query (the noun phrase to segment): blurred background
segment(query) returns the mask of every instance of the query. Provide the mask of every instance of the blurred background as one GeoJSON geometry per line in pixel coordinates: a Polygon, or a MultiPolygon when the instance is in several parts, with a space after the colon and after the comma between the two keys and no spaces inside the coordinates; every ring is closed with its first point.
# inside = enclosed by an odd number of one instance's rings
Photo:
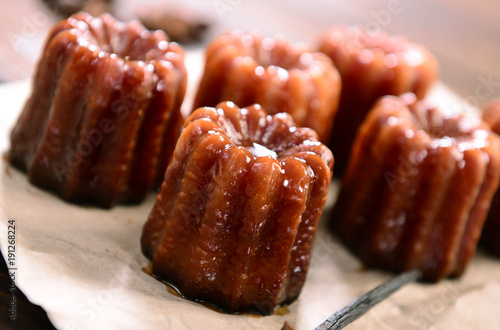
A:
{"type": "Polygon", "coordinates": [[[335,24],[357,24],[369,29],[383,28],[392,34],[403,34],[412,40],[426,45],[436,56],[440,63],[442,80],[455,91],[472,103],[482,103],[493,97],[500,97],[500,0],[459,1],[449,0],[382,0],[378,1],[358,0],[345,1],[337,0],[317,0],[313,2],[294,0],[214,0],[202,1],[113,0],[0,0],[0,81],[5,82],[28,79],[38,58],[45,36],[51,25],[70,12],[82,7],[95,13],[108,10],[120,19],[125,20],[139,18],[151,26],[166,25],[165,29],[173,29],[172,33],[179,34],[180,40],[188,50],[203,47],[206,42],[223,31],[234,28],[244,30],[256,29],[267,35],[282,34],[292,41],[308,42],[313,46],[319,34],[327,28],[335,24]]]}

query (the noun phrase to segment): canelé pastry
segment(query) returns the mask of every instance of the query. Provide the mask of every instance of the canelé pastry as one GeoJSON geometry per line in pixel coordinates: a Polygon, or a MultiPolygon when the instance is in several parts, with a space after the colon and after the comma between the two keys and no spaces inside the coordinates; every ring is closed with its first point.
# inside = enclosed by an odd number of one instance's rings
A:
{"type": "MultiPolygon", "coordinates": [[[[490,251],[500,256],[500,190],[497,190],[492,202],[484,228],[481,240],[482,245],[490,251]]],[[[497,134],[500,134],[500,99],[490,103],[483,108],[483,118],[490,126],[491,130],[497,134]]]]}
{"type": "Polygon", "coordinates": [[[232,313],[253,310],[266,314],[271,313],[277,305],[293,301],[299,294],[307,273],[313,240],[326,198],[332,173],[333,157],[329,149],[317,140],[317,134],[309,128],[297,128],[289,115],[282,113],[270,116],[258,105],[240,109],[232,103],[220,103],[216,108],[199,108],[186,121],[154,206],[144,227],[141,240],[143,253],[152,260],[154,276],[173,285],[187,298],[208,302],[232,313]]]}
{"type": "Polygon", "coordinates": [[[436,60],[423,46],[412,43],[400,36],[389,36],[383,32],[369,33],[358,27],[337,26],[326,32],[320,39],[319,50],[330,57],[339,71],[342,81],[342,92],[338,112],[334,122],[329,147],[334,150],[336,163],[335,173],[340,176],[344,171],[355,135],[370,108],[378,98],[387,95],[398,95],[408,92],[413,92],[419,99],[423,98],[430,85],[436,80],[438,68],[436,60]]]}
{"type": "Polygon", "coordinates": [[[50,33],[34,78],[32,93],[11,135],[10,162],[28,173],[29,180],[35,185],[55,191],[60,197],[68,201],[91,203],[106,207],[121,203],[139,202],[151,188],[160,184],[184,122],[179,110],[186,89],[186,72],[183,61],[183,50],[176,43],[169,43],[165,33],[147,31],[137,22],[126,23],[118,22],[110,14],[95,18],[83,13],[78,13],[54,26],[50,33]]]}
{"type": "Polygon", "coordinates": [[[331,226],[340,238],[367,266],[384,268],[397,272],[418,269],[422,272],[424,280],[437,281],[449,276],[454,277],[460,276],[472,258],[494,193],[498,186],[500,175],[500,138],[492,133],[484,122],[464,115],[445,115],[424,101],[415,101],[414,94],[408,93],[400,97],[386,96],[377,102],[358,131],[339,195],[330,219],[331,226]]]}
{"type": "Polygon", "coordinates": [[[331,62],[324,54],[311,52],[309,48],[301,44],[292,44],[281,38],[266,38],[256,33],[242,33],[234,31],[224,34],[210,43],[207,48],[205,70],[194,103],[194,109],[204,106],[214,106],[223,101],[232,101],[242,107],[258,103],[270,114],[285,112],[289,113],[297,125],[313,128],[318,134],[321,141],[327,142],[337,109],[341,86],[339,74],[331,62]]]}

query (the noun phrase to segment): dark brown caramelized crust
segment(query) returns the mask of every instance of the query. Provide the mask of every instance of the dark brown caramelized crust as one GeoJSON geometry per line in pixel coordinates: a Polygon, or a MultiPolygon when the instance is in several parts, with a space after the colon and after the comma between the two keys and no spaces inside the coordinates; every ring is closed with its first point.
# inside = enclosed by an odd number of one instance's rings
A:
{"type": "Polygon", "coordinates": [[[329,147],[334,150],[336,161],[336,175],[342,175],[346,166],[351,148],[356,132],[370,109],[378,98],[387,95],[398,95],[408,92],[413,92],[419,99],[423,98],[427,90],[436,79],[438,68],[436,60],[423,46],[412,43],[400,36],[389,36],[381,31],[370,33],[358,27],[352,27],[336,26],[321,36],[319,50],[330,57],[340,73],[342,80],[342,93],[340,99],[339,109],[333,127],[329,147]]]}
{"type": "Polygon", "coordinates": [[[330,220],[332,228],[354,253],[360,257],[367,266],[384,268],[398,272],[414,269],[421,269],[424,280],[437,281],[449,276],[460,276],[474,255],[480,235],[493,195],[497,188],[500,175],[500,138],[490,131],[485,123],[463,115],[445,115],[424,101],[415,101],[415,96],[409,93],[399,97],[387,96],[377,102],[358,131],[339,196],[330,220]]]}
{"type": "MultiPolygon", "coordinates": [[[[486,248],[497,255],[500,255],[500,191],[497,191],[492,201],[481,239],[482,246],[486,248]]],[[[485,106],[483,110],[483,120],[490,126],[491,130],[497,134],[500,134],[500,100],[496,100],[485,106]]]]}
{"type": "Polygon", "coordinates": [[[234,31],[224,34],[210,43],[207,48],[205,70],[196,97],[193,110],[203,106],[214,106],[223,101],[232,101],[242,107],[258,103],[270,114],[285,112],[289,113],[297,125],[313,128],[318,134],[320,141],[327,142],[335,115],[336,115],[341,85],[339,74],[331,62],[324,54],[311,52],[309,48],[301,44],[292,44],[282,38],[268,38],[256,33],[242,33],[234,31]]]}
{"type": "Polygon", "coordinates": [[[107,15],[96,18],[84,13],[78,13],[54,26],[50,33],[33,82],[32,93],[11,135],[10,159],[13,165],[27,172],[29,179],[33,184],[54,191],[63,199],[74,202],[94,203],[106,207],[119,203],[140,202],[151,188],[160,183],[173,151],[183,120],[180,110],[186,87],[186,72],[183,61],[184,56],[182,48],[174,43],[169,43],[165,33],[147,31],[138,22],[122,23],[107,15]]]}
{"type": "Polygon", "coordinates": [[[199,108],[187,119],[153,209],[144,227],[141,241],[143,253],[153,261],[153,275],[173,285],[187,298],[209,302],[231,313],[253,310],[269,315],[277,305],[293,301],[299,295],[308,269],[311,249],[317,226],[326,198],[332,173],[333,157],[329,149],[318,141],[316,133],[308,128],[297,128],[289,115],[284,113],[270,116],[258,105],[240,109],[231,102],[219,104],[216,108],[199,108]]]}

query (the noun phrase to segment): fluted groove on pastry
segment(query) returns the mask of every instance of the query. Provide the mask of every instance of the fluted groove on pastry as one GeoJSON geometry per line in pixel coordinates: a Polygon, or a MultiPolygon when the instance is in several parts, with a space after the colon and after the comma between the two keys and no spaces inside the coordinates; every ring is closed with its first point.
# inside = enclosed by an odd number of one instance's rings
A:
{"type": "MultiPolygon", "coordinates": [[[[373,147],[384,141],[393,141],[395,144],[387,144],[379,150],[372,150],[372,155],[375,157],[374,162],[380,166],[379,176],[375,175],[375,181],[372,181],[372,189],[379,189],[365,206],[363,212],[363,216],[366,217],[366,226],[361,230],[363,240],[362,247],[363,251],[362,256],[363,260],[368,263],[375,263],[380,257],[380,250],[384,248],[378,245],[386,243],[383,241],[374,243],[372,238],[377,234],[377,227],[383,220],[383,209],[384,203],[388,196],[391,188],[387,181],[386,173],[394,173],[398,166],[394,162],[394,156],[399,148],[398,143],[399,132],[387,125],[381,129],[373,147]],[[370,249],[373,245],[377,246],[375,250],[370,249]],[[370,255],[374,252],[375,256],[370,255]],[[377,221],[379,218],[381,221],[377,221]]],[[[356,209],[354,208],[350,211],[356,213],[356,209]]]]}
{"type": "Polygon", "coordinates": [[[474,159],[467,159],[463,169],[458,168],[458,163],[454,164],[453,174],[447,187],[444,200],[436,211],[433,229],[429,234],[429,238],[426,245],[427,249],[425,258],[422,263],[423,271],[430,274],[429,276],[440,278],[446,277],[450,272],[455,259],[458,257],[458,246],[463,238],[463,234],[469,211],[475,201],[482,179],[481,177],[483,173],[476,171],[468,162],[474,159]]]}
{"type": "Polygon", "coordinates": [[[200,242],[195,251],[200,250],[198,254],[193,254],[191,260],[200,262],[191,262],[189,266],[190,270],[186,277],[191,281],[185,283],[189,291],[206,290],[204,299],[220,295],[220,299],[228,299],[229,304],[236,303],[231,296],[230,289],[238,277],[238,273],[231,273],[235,262],[233,258],[234,248],[232,244],[233,240],[227,238],[233,237],[239,239],[237,235],[237,228],[240,224],[240,215],[244,207],[237,196],[243,193],[246,173],[247,157],[241,150],[221,151],[217,160],[215,171],[209,184],[213,189],[205,194],[202,202],[206,204],[206,208],[199,220],[199,227],[193,239],[200,242]],[[221,286],[226,287],[219,292],[211,289],[215,286],[221,286]]]}
{"type": "MultiPolygon", "coordinates": [[[[195,139],[200,136],[200,132],[193,132],[190,140],[185,142],[188,143],[193,141],[194,145],[190,149],[184,150],[184,152],[178,154],[176,149],[173,161],[177,166],[170,166],[165,175],[165,181],[162,185],[161,189],[166,191],[167,196],[177,196],[177,199],[169,198],[166,202],[168,208],[164,208],[165,215],[159,219],[169,216],[176,211],[175,205],[180,204],[185,197],[185,193],[181,193],[183,186],[186,186],[186,181],[191,180],[199,193],[201,194],[208,181],[204,176],[211,174],[210,170],[214,165],[217,155],[215,151],[208,147],[213,143],[213,140],[201,135],[201,140],[195,139]],[[205,160],[198,157],[187,158],[194,149],[198,148],[198,144],[202,145],[204,148],[208,148],[208,152],[205,156],[205,160]],[[196,173],[192,173],[199,167],[203,168],[196,173]],[[177,170],[179,167],[183,171],[177,170]],[[177,178],[183,178],[181,181],[177,178]],[[181,176],[174,176],[174,174],[179,175],[181,176]],[[186,167],[188,170],[186,173],[186,167]],[[174,192],[174,186],[176,189],[174,192]]],[[[168,232],[168,228],[163,228],[163,234],[154,245],[158,246],[164,240],[169,238],[165,236],[168,232]]],[[[187,137],[193,130],[195,125],[190,125],[183,131],[188,132],[187,137]]],[[[207,131],[216,127],[211,123],[207,123],[207,131]]],[[[158,203],[158,199],[163,197],[158,193],[157,200],[158,208],[165,203],[158,203]]],[[[203,209],[195,210],[185,210],[189,212],[201,212],[203,209]]],[[[174,220],[181,221],[179,217],[174,218],[174,220]]],[[[164,220],[161,227],[167,224],[164,220]]],[[[172,225],[175,226],[175,221],[171,221],[172,225]]],[[[179,140],[178,144],[185,141],[179,140]]],[[[152,234],[156,231],[153,227],[152,234]]],[[[152,252],[151,257],[156,256],[152,252]]]]}
{"type": "MultiPolygon", "coordinates": [[[[290,277],[291,274],[288,269],[294,264],[294,252],[300,232],[299,231],[300,224],[305,220],[304,215],[307,205],[307,200],[311,190],[312,186],[308,177],[310,173],[310,169],[300,163],[296,163],[297,159],[287,159],[282,161],[282,168],[286,176],[281,186],[281,194],[271,221],[269,221],[268,230],[258,250],[261,265],[260,270],[254,268],[254,273],[265,272],[275,272],[275,279],[280,285],[272,292],[271,301],[285,301],[290,288],[287,284],[294,279],[290,277]],[[303,178],[302,180],[298,180],[294,177],[294,170],[303,178]],[[293,193],[294,198],[286,197],[289,192],[293,193]],[[280,268],[274,268],[273,264],[279,267],[280,268]],[[267,264],[267,260],[272,261],[267,264]]],[[[268,287],[272,287],[272,283],[273,277],[269,280],[268,287]]],[[[263,305],[259,309],[265,309],[270,307],[263,305]]]]}
{"type": "Polygon", "coordinates": [[[297,298],[301,289],[301,284],[305,279],[309,266],[311,252],[315,233],[321,214],[321,210],[326,201],[326,195],[321,194],[320,191],[324,191],[330,185],[330,175],[329,165],[322,157],[317,154],[313,154],[306,152],[298,152],[296,157],[305,161],[308,167],[309,187],[309,193],[306,194],[307,198],[305,209],[302,214],[301,219],[293,245],[290,256],[290,260],[286,274],[285,301],[290,302],[297,298]]]}
{"type": "MultiPolygon", "coordinates": [[[[88,93],[79,86],[86,83],[90,78],[84,71],[93,69],[94,63],[86,56],[86,51],[80,47],[77,47],[69,56],[68,65],[62,74],[58,82],[57,87],[54,93],[54,100],[50,106],[51,111],[48,113],[48,117],[41,136],[38,141],[33,141],[35,146],[28,171],[32,181],[36,184],[50,186],[62,180],[52,168],[52,158],[59,161],[63,160],[75,166],[69,166],[71,171],[81,160],[77,155],[77,151],[71,146],[77,138],[75,132],[70,131],[73,129],[79,130],[81,126],[81,120],[84,115],[83,109],[86,105],[84,98],[88,93]],[[74,106],[74,111],[69,112],[65,111],[66,102],[71,102],[74,106]],[[62,158],[67,155],[68,160],[62,158]],[[64,121],[64,125],[60,124],[64,121]]],[[[61,191],[69,187],[63,185],[61,191]]],[[[39,109],[43,113],[45,109],[39,109]]],[[[69,181],[63,184],[69,185],[69,181]]]]}
{"type": "Polygon", "coordinates": [[[419,166],[418,186],[414,189],[420,193],[414,196],[413,211],[406,212],[406,229],[404,235],[401,240],[400,252],[394,256],[400,266],[404,271],[413,269],[422,263],[422,252],[426,247],[426,239],[432,231],[432,227],[436,218],[433,215],[434,210],[443,203],[443,197],[447,189],[449,178],[445,173],[452,173],[443,169],[438,166],[442,164],[437,158],[444,153],[436,153],[430,149],[419,166]],[[403,242],[407,242],[406,246],[403,242]]]}
{"type": "MultiPolygon", "coordinates": [[[[182,184],[191,177],[194,181],[199,180],[195,187],[201,189],[209,182],[204,178],[204,174],[209,173],[209,167],[199,172],[199,176],[185,175],[185,171],[187,166],[187,159],[192,149],[196,148],[197,144],[204,143],[204,147],[209,146],[213,141],[206,138],[203,134],[211,130],[215,130],[218,128],[211,122],[206,121],[197,125],[186,122],[184,130],[177,143],[180,147],[175,150],[172,161],[173,165],[168,167],[165,175],[165,179],[161,186],[161,190],[165,194],[157,194],[155,206],[151,212],[150,219],[145,225],[141,242],[144,254],[152,259],[155,257],[155,253],[160,243],[165,239],[165,235],[169,232],[163,227],[168,223],[164,219],[170,215],[178,198],[181,198],[180,193],[182,184]],[[163,201],[163,195],[168,196],[177,196],[177,199],[169,198],[163,201]],[[179,178],[185,178],[180,181],[179,178]],[[188,146],[185,148],[181,147],[188,146]]],[[[201,164],[210,164],[211,157],[215,157],[215,153],[208,153],[203,162],[199,160],[201,164]]],[[[192,159],[193,166],[201,166],[196,163],[197,159],[192,159]]],[[[213,149],[206,149],[210,151],[213,149]]]]}
{"type": "Polygon", "coordinates": [[[342,235],[349,235],[349,240],[354,240],[360,243],[353,247],[357,251],[361,251],[365,250],[368,244],[368,236],[373,225],[371,218],[376,215],[372,213],[378,212],[380,201],[385,195],[382,193],[377,193],[366,201],[362,202],[370,192],[379,188],[383,191],[390,189],[384,175],[386,168],[383,160],[387,159],[389,144],[382,143],[385,141],[391,141],[389,135],[392,129],[387,125],[383,125],[376,130],[378,134],[373,136],[375,141],[361,140],[362,151],[367,159],[358,159],[349,175],[344,177],[342,186],[346,188],[346,193],[340,195],[335,208],[347,208],[342,211],[347,219],[353,219],[351,222],[343,224],[338,230],[342,231],[342,235]],[[372,163],[368,169],[364,164],[366,161],[372,163]],[[380,150],[376,150],[374,146],[380,146],[380,150]]]}
{"type": "MultiPolygon", "coordinates": [[[[104,132],[99,133],[103,136],[102,142],[95,141],[96,136],[91,138],[92,128],[98,128],[100,123],[110,117],[110,107],[114,93],[96,96],[91,90],[108,90],[112,81],[116,79],[121,84],[121,75],[120,64],[106,58],[101,61],[95,61],[93,56],[81,46],[84,55],[91,65],[91,70],[87,80],[81,80],[86,87],[83,95],[78,95],[78,106],[73,109],[79,117],[75,118],[64,117],[63,113],[70,114],[65,103],[58,104],[53,115],[55,119],[64,118],[62,122],[54,123],[54,127],[65,126],[72,138],[66,138],[64,149],[72,153],[77,160],[65,173],[61,173],[61,177],[57,179],[67,185],[59,191],[66,194],[65,198],[75,200],[84,199],[96,192],[93,188],[93,180],[98,174],[94,172],[93,166],[98,158],[104,142],[104,132]],[[89,182],[87,189],[78,189],[81,181],[89,182]]],[[[62,157],[59,161],[62,165],[68,163],[62,157]]],[[[70,93],[75,89],[69,88],[65,93],[70,93]]],[[[79,79],[73,75],[67,79],[79,79]]],[[[56,101],[64,98],[55,96],[56,101]]],[[[83,75],[87,74],[86,70],[81,70],[83,75]]],[[[72,70],[66,70],[70,76],[72,70]]],[[[57,185],[56,180],[50,185],[57,185]]]]}
{"type": "MultiPolygon", "coordinates": [[[[175,44],[171,44],[172,52],[167,53],[169,62],[162,61],[157,65],[155,65],[156,69],[166,67],[167,71],[165,81],[162,85],[156,87],[159,94],[167,93],[166,97],[172,98],[172,109],[180,109],[183,99],[175,96],[178,95],[184,95],[186,91],[186,78],[187,74],[186,69],[183,64],[183,51],[181,47],[175,44]]],[[[180,111],[169,112],[169,118],[166,127],[176,128],[170,129],[165,128],[161,138],[161,144],[162,148],[158,157],[158,165],[154,182],[154,186],[160,186],[163,179],[165,170],[167,167],[175,148],[175,142],[180,135],[180,131],[183,125],[184,119],[180,111]]]]}
{"type": "Polygon", "coordinates": [[[66,55],[71,47],[71,41],[66,41],[61,38],[61,42],[56,44],[59,47],[55,47],[52,56],[42,56],[40,67],[35,74],[35,80],[39,82],[38,88],[33,88],[33,96],[29,98],[19,119],[19,123],[28,128],[23,130],[16,126],[11,133],[12,137],[19,140],[17,147],[11,149],[11,162],[23,170],[27,170],[27,165],[32,159],[34,150],[38,144],[29,142],[33,140],[38,141],[44,130],[45,125],[50,113],[40,110],[48,107],[56,90],[57,83],[60,73],[67,64],[66,55]],[[54,71],[48,69],[56,66],[54,71]]]}
{"type": "MultiPolygon", "coordinates": [[[[306,204],[311,188],[309,180],[299,179],[309,177],[309,168],[297,158],[289,158],[282,161],[281,164],[284,174],[278,187],[279,191],[277,200],[269,221],[271,227],[267,234],[268,237],[264,237],[260,242],[269,242],[270,246],[262,245],[257,248],[262,260],[268,260],[266,255],[273,251],[277,259],[281,254],[281,258],[277,261],[273,260],[273,263],[280,264],[281,268],[277,273],[281,276],[279,283],[280,285],[274,293],[274,298],[278,301],[286,301],[289,288],[287,284],[290,279],[290,268],[294,262],[292,256],[300,224],[303,220],[304,212],[307,206],[306,204]],[[296,196],[293,198],[286,198],[286,196],[296,196]]],[[[259,269],[254,266],[253,273],[258,273],[259,269]]],[[[251,297],[254,301],[259,297],[251,297]]],[[[262,309],[268,306],[261,306],[262,309]]]]}
{"type": "MultiPolygon", "coordinates": [[[[239,287],[234,296],[241,300],[240,305],[250,305],[260,297],[248,293],[248,287],[254,287],[253,292],[257,293],[261,291],[257,286],[256,279],[258,279],[262,268],[261,260],[264,247],[268,245],[273,246],[272,237],[278,232],[274,232],[272,227],[277,222],[276,215],[277,210],[281,205],[284,176],[281,172],[277,161],[265,158],[252,160],[248,165],[248,170],[249,176],[246,177],[243,193],[247,196],[254,196],[244,207],[244,212],[241,217],[242,227],[236,241],[235,258],[240,259],[240,267],[241,271],[239,275],[242,280],[235,284],[239,287]],[[256,176],[259,171],[265,175],[256,176]],[[242,260],[241,257],[246,255],[248,257],[242,260]],[[247,245],[243,242],[249,242],[247,245]]],[[[282,240],[283,248],[292,244],[286,240],[282,240]]],[[[277,266],[280,264],[270,258],[269,262],[277,266]]],[[[283,272],[276,272],[280,277],[283,272]]],[[[282,289],[277,286],[276,290],[282,289]]]]}
{"type": "Polygon", "coordinates": [[[171,121],[176,112],[168,111],[170,109],[175,108],[174,102],[176,93],[176,85],[179,83],[172,79],[173,72],[172,67],[168,68],[159,61],[154,60],[150,62],[154,69],[153,74],[158,77],[151,89],[152,97],[150,102],[145,111],[144,123],[141,128],[138,137],[134,153],[135,157],[131,170],[132,173],[136,172],[143,173],[147,180],[141,180],[137,177],[132,177],[130,185],[133,190],[146,191],[149,189],[147,182],[158,182],[157,175],[163,177],[164,173],[161,168],[165,169],[166,165],[162,160],[164,156],[163,153],[172,154],[171,147],[180,131],[180,125],[175,124],[171,121]],[[164,135],[172,130],[174,135],[172,140],[164,140],[164,135]],[[177,127],[177,129],[167,129],[170,127],[177,127]]]}
{"type": "Polygon", "coordinates": [[[500,171],[497,165],[500,161],[497,159],[491,161],[490,157],[498,158],[498,156],[494,154],[489,155],[482,151],[478,151],[480,154],[476,156],[487,163],[487,168],[485,172],[485,176],[477,198],[477,200],[482,202],[475,203],[469,215],[469,219],[466,224],[464,232],[467,233],[468,238],[464,239],[459,247],[458,256],[453,266],[452,273],[453,276],[459,276],[464,270],[464,265],[468,264],[472,258],[475,252],[477,243],[480,238],[482,226],[481,226],[484,222],[489,209],[490,209],[490,202],[492,199],[496,190],[495,185],[495,173],[500,171]]]}
{"type": "Polygon", "coordinates": [[[103,187],[109,187],[109,194],[121,202],[122,196],[121,188],[129,190],[130,171],[132,164],[133,157],[140,128],[143,124],[146,109],[152,97],[151,92],[155,85],[155,79],[149,71],[143,72],[145,68],[135,63],[133,65],[129,64],[129,69],[125,70],[121,93],[123,95],[120,102],[116,104],[123,107],[128,110],[127,115],[122,120],[117,113],[112,115],[117,123],[112,135],[102,143],[101,150],[97,162],[103,164],[109,164],[109,166],[101,167],[99,172],[103,187]]]}
{"type": "Polygon", "coordinates": [[[368,248],[369,254],[364,256],[367,260],[375,259],[377,263],[390,264],[397,261],[392,258],[398,248],[404,228],[406,224],[406,213],[412,209],[412,198],[407,198],[411,192],[417,178],[414,168],[403,168],[400,162],[408,161],[412,152],[412,140],[404,138],[404,129],[399,130],[391,128],[392,136],[385,137],[394,141],[393,149],[389,149],[388,153],[384,158],[387,162],[382,175],[385,182],[383,184],[389,193],[385,194],[385,198],[378,202],[379,212],[372,212],[373,219],[380,218],[379,222],[373,221],[374,224],[372,229],[370,229],[371,235],[368,248]],[[388,173],[394,173],[398,178],[391,178],[388,173]]]}
{"type": "MultiPolygon", "coordinates": [[[[495,194],[491,202],[491,206],[488,211],[488,215],[481,238],[482,246],[486,248],[490,252],[496,255],[500,255],[500,188],[495,194]]],[[[500,134],[500,100],[496,99],[486,104],[483,108],[483,119],[496,134],[500,134]]],[[[494,162],[490,162],[491,166],[493,166],[494,162]]],[[[464,248],[468,248],[465,245],[464,248]]]]}
{"type": "MultiPolygon", "coordinates": [[[[157,244],[157,248],[154,253],[153,264],[153,273],[161,275],[165,274],[169,274],[170,280],[180,286],[185,286],[193,290],[197,288],[195,283],[189,283],[189,273],[193,250],[191,242],[197,238],[198,218],[202,217],[205,211],[204,207],[206,200],[205,194],[216,187],[209,184],[205,177],[207,175],[213,174],[214,166],[218,158],[218,154],[210,152],[204,160],[197,157],[188,158],[184,175],[179,189],[179,193],[171,209],[166,209],[165,217],[172,221],[163,223],[163,232],[157,244]],[[203,207],[196,207],[198,202],[203,207]],[[205,180],[205,185],[200,184],[205,180]],[[184,189],[189,186],[191,189],[184,189]]],[[[199,142],[199,146],[208,147],[214,142],[209,139],[205,138],[199,142]]],[[[189,291],[184,294],[189,295],[189,291]]],[[[192,152],[196,153],[196,149],[192,152]]]]}

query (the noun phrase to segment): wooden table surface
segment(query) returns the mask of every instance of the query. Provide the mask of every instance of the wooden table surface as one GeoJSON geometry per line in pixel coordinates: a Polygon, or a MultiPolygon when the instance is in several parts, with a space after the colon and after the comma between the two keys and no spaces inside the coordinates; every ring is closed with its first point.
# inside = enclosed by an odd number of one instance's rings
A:
{"type": "MultiPolygon", "coordinates": [[[[363,1],[322,0],[311,2],[292,0],[211,0],[200,5],[198,1],[179,1],[185,5],[190,5],[210,16],[215,23],[207,38],[212,37],[229,28],[236,28],[244,30],[257,28],[267,35],[281,33],[294,41],[303,41],[313,43],[319,32],[334,24],[342,23],[384,28],[392,33],[402,34],[429,47],[439,60],[442,80],[459,94],[473,102],[482,103],[493,97],[500,97],[500,0],[459,1],[445,0],[411,0],[363,1]],[[489,94],[478,93],[479,86],[484,86],[489,94]],[[285,25],[292,28],[282,29],[285,25]]],[[[0,81],[7,82],[30,78],[47,30],[59,18],[47,11],[39,0],[0,0],[0,81]]],[[[2,328],[44,329],[52,327],[41,307],[33,305],[18,290],[18,320],[15,324],[6,322],[7,310],[2,310],[2,328]]],[[[147,0],[136,2],[129,0],[117,0],[118,6],[117,14],[120,19],[132,18],[136,4],[154,3],[161,1],[147,0]]],[[[2,308],[6,308],[7,291],[9,280],[3,259],[0,265],[0,295],[2,299],[2,308]]]]}

